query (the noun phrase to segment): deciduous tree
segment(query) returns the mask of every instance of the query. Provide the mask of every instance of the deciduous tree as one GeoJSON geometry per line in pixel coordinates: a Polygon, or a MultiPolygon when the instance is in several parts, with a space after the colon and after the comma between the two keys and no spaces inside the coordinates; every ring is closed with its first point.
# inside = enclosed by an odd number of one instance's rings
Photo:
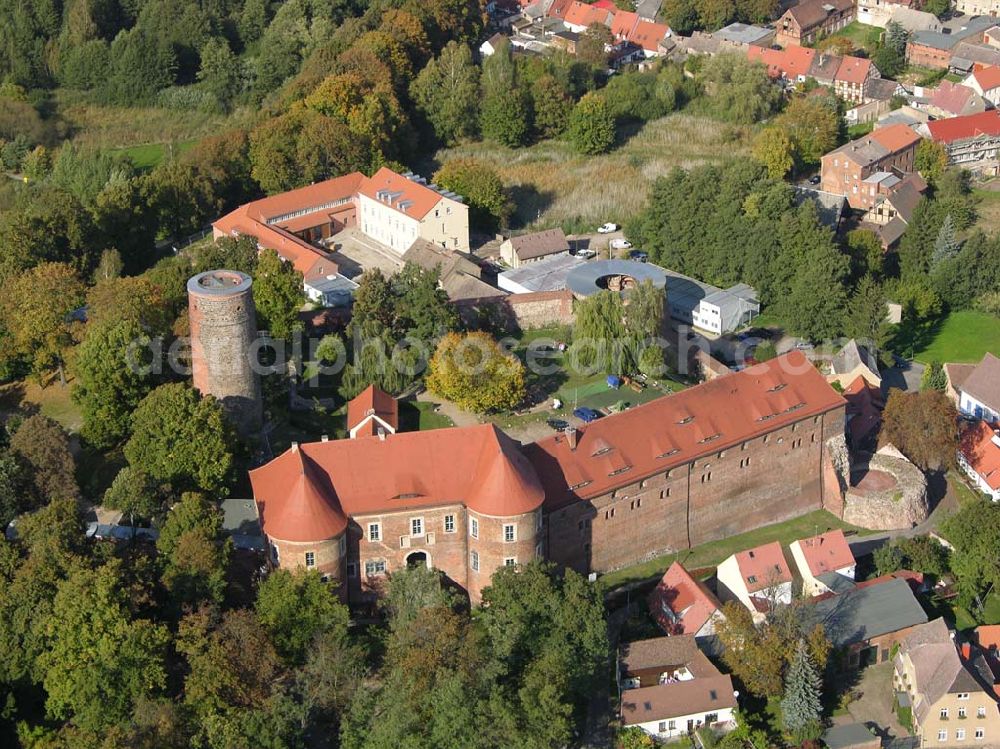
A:
{"type": "Polygon", "coordinates": [[[10,450],[17,455],[29,466],[31,478],[39,498],[43,500],[63,499],[76,500],[79,496],[79,489],[75,476],[76,467],[67,434],[57,422],[41,414],[36,414],[24,420],[10,438],[10,450]]]}
{"type": "Polygon", "coordinates": [[[485,163],[470,159],[454,159],[444,163],[434,176],[435,183],[464,197],[470,208],[470,218],[473,224],[479,227],[494,228],[505,225],[512,210],[512,204],[504,189],[503,183],[496,171],[485,163]]]}
{"type": "Polygon", "coordinates": [[[879,436],[879,445],[892,444],[923,471],[934,471],[953,465],[957,447],[957,413],[954,404],[944,393],[932,389],[910,394],[893,388],[889,394],[883,414],[882,427],[879,436]]]}
{"type": "Polygon", "coordinates": [[[479,70],[473,63],[471,51],[468,46],[452,41],[447,44],[437,58],[430,61],[415,79],[411,87],[411,93],[419,109],[431,124],[438,139],[449,146],[465,138],[473,137],[478,130],[479,70]]]}
{"type": "Polygon", "coordinates": [[[302,275],[292,264],[282,260],[273,249],[264,249],[260,253],[253,276],[253,296],[258,316],[258,327],[269,331],[272,337],[279,339],[288,339],[293,331],[302,327],[298,317],[298,312],[304,302],[302,275]]]}
{"type": "Polygon", "coordinates": [[[765,166],[770,176],[776,179],[782,179],[794,165],[793,150],[793,144],[783,129],[776,126],[764,128],[753,140],[752,152],[753,158],[765,166]]]}
{"type": "Polygon", "coordinates": [[[1000,556],[995,552],[1000,541],[1000,505],[982,499],[962,504],[957,512],[946,518],[942,524],[941,533],[954,547],[950,559],[950,568],[955,577],[959,593],[959,601],[966,606],[974,605],[980,610],[985,596],[988,592],[1000,589],[1000,556]]]}
{"type": "Polygon", "coordinates": [[[332,633],[341,638],[346,636],[349,615],[347,609],[336,597],[334,588],[323,581],[319,571],[302,569],[294,572],[281,569],[272,572],[259,586],[255,607],[260,623],[269,634],[280,655],[290,664],[302,664],[305,660],[311,643],[321,634],[332,633]]]}
{"type": "Polygon", "coordinates": [[[474,332],[465,334],[450,333],[441,340],[430,362],[426,383],[428,390],[455,403],[465,410],[481,413],[513,409],[525,396],[524,367],[516,357],[503,351],[489,334],[474,332]]]}
{"type": "Polygon", "coordinates": [[[592,155],[603,153],[609,150],[616,140],[614,117],[603,98],[596,93],[588,93],[579,100],[570,114],[567,133],[576,150],[582,153],[592,155]]]}

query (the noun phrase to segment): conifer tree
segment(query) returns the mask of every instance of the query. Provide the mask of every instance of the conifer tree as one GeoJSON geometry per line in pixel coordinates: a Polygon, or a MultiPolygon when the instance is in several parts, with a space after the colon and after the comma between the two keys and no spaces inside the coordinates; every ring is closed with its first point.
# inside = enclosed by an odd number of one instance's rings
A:
{"type": "Polygon", "coordinates": [[[782,713],[785,727],[798,737],[813,727],[817,727],[821,713],[821,679],[808,653],[805,641],[800,639],[794,656],[786,675],[785,692],[782,702],[782,713]]]}

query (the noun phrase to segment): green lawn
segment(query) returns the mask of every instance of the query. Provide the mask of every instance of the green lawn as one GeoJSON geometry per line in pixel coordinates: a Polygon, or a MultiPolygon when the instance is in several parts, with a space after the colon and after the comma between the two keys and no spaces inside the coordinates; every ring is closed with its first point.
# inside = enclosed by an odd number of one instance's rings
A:
{"type": "Polygon", "coordinates": [[[423,431],[455,426],[450,418],[443,414],[434,411],[434,404],[429,402],[419,402],[401,401],[399,405],[400,411],[400,431],[423,431]]]}
{"type": "Polygon", "coordinates": [[[944,617],[954,619],[954,628],[959,631],[967,630],[982,624],[991,625],[1000,624],[1000,594],[993,592],[987,596],[982,612],[981,618],[977,619],[970,611],[960,606],[953,601],[941,602],[937,609],[944,617]]]}
{"type": "Polygon", "coordinates": [[[989,235],[994,235],[1000,227],[1000,190],[974,189],[973,194],[977,200],[976,210],[977,220],[971,230],[980,230],[989,235]]]}
{"type": "Polygon", "coordinates": [[[836,528],[847,530],[863,530],[844,522],[825,510],[818,510],[800,517],[699,546],[691,549],[655,558],[646,562],[606,574],[601,578],[608,588],[661,575],[673,561],[679,560],[689,569],[716,565],[735,552],[775,541],[788,544],[797,539],[814,535],[836,528]]]}
{"type": "Polygon", "coordinates": [[[957,496],[960,505],[964,505],[971,502],[976,502],[982,500],[985,495],[977,492],[970,488],[963,478],[957,472],[949,472],[948,479],[950,486],[957,496]]]}
{"type": "Polygon", "coordinates": [[[141,171],[148,171],[154,168],[164,159],[165,155],[171,152],[180,154],[194,146],[197,141],[191,140],[174,144],[150,143],[116,150],[128,156],[136,168],[141,171]]]}
{"type": "Polygon", "coordinates": [[[854,21],[843,29],[830,36],[830,38],[839,37],[849,39],[856,49],[874,50],[877,45],[879,37],[884,31],[877,27],[864,24],[854,21]]]}
{"type": "Polygon", "coordinates": [[[938,362],[959,362],[978,363],[987,351],[1000,355],[1000,319],[981,312],[965,310],[951,313],[927,334],[907,339],[905,332],[896,342],[896,350],[903,356],[912,357],[923,363],[938,362]]]}

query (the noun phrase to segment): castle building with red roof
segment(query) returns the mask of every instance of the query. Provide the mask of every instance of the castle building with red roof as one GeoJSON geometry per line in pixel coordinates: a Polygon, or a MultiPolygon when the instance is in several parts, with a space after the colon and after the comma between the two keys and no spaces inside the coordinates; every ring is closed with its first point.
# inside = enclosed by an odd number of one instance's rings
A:
{"type": "MultiPolygon", "coordinates": [[[[541,557],[585,573],[611,571],[657,554],[682,549],[794,517],[825,506],[836,506],[840,499],[828,441],[843,440],[845,403],[801,352],[797,351],[529,445],[521,445],[491,424],[410,433],[359,429],[351,439],[297,445],[249,474],[274,563],[283,567],[306,566],[340,581],[350,601],[364,601],[376,593],[383,575],[408,565],[425,563],[441,570],[477,600],[496,568],[541,557]]],[[[349,411],[349,425],[387,411],[374,391],[349,411]]]]}

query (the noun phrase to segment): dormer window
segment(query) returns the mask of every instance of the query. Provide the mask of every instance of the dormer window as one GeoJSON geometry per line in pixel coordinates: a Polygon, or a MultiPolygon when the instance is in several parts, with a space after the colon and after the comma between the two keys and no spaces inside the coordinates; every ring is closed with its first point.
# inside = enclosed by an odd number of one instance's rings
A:
{"type": "Polygon", "coordinates": [[[590,480],[586,480],[573,485],[571,485],[568,487],[570,491],[573,491],[588,486],[591,482],[590,480]]]}
{"type": "Polygon", "coordinates": [[[626,472],[632,469],[633,466],[627,465],[613,471],[608,474],[608,476],[615,476],[626,472]]]}
{"type": "Polygon", "coordinates": [[[680,452],[680,448],[674,448],[666,452],[657,455],[657,458],[666,458],[676,454],[680,452]]]}
{"type": "Polygon", "coordinates": [[[722,435],[717,433],[706,437],[699,441],[702,444],[707,443],[718,439],[722,435]]]}
{"type": "Polygon", "coordinates": [[[778,392],[786,387],[787,387],[787,383],[780,383],[767,390],[770,392],[778,392]]]}
{"type": "Polygon", "coordinates": [[[684,425],[690,423],[694,420],[694,416],[686,416],[681,419],[676,423],[679,425],[684,425]]]}

